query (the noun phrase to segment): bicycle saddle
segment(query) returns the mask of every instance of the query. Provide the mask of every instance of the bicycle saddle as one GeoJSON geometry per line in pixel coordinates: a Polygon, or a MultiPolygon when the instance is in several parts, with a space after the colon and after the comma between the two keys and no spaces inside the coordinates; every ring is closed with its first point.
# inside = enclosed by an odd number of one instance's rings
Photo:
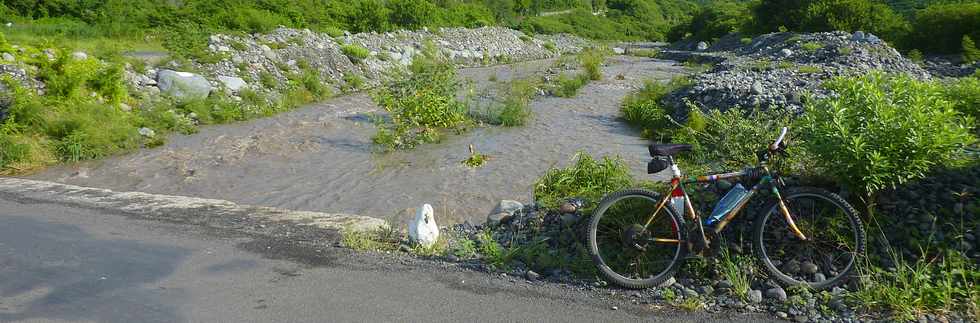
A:
{"type": "Polygon", "coordinates": [[[649,149],[651,156],[672,156],[678,153],[692,150],[692,145],[688,144],[654,144],[649,146],[649,149]]]}

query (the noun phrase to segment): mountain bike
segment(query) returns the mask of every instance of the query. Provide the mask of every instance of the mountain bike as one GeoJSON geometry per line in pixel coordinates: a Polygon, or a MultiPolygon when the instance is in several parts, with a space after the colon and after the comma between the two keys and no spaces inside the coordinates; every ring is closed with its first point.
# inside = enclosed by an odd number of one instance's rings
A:
{"type": "Polygon", "coordinates": [[[751,239],[754,252],[770,276],[784,285],[807,285],[816,290],[828,289],[843,283],[850,277],[866,247],[866,238],[862,223],[855,208],[838,195],[816,187],[787,187],[781,177],[767,166],[769,161],[786,154],[785,126],[775,142],[759,153],[759,164],[741,171],[684,178],[673,157],[679,153],[692,150],[692,146],[685,144],[654,144],[649,147],[650,155],[655,158],[648,163],[648,173],[658,173],[670,167],[672,176],[668,193],[662,194],[642,189],[629,189],[606,195],[595,210],[588,227],[589,251],[595,264],[603,275],[617,285],[637,289],[664,285],[676,272],[690,253],[709,254],[713,244],[718,244],[722,231],[754,197],[767,196],[768,203],[754,219],[751,239]],[[726,183],[730,181],[738,182],[717,203],[710,216],[703,220],[695,210],[685,187],[692,184],[705,185],[726,183]],[[741,183],[751,184],[751,189],[745,189],[741,183]]]}

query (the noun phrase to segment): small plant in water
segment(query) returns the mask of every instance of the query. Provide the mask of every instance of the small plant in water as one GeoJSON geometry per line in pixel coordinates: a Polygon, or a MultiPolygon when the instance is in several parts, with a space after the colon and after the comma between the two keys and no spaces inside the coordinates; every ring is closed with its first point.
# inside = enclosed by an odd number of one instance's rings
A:
{"type": "Polygon", "coordinates": [[[466,159],[462,161],[463,164],[470,167],[482,167],[490,157],[487,155],[477,152],[472,144],[469,145],[470,156],[466,159]]]}

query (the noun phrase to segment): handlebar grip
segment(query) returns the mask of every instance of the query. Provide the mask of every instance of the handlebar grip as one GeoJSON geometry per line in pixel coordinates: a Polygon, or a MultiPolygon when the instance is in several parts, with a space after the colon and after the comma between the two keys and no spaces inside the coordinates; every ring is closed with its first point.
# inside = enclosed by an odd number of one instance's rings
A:
{"type": "Polygon", "coordinates": [[[785,135],[787,134],[788,128],[789,127],[783,127],[780,134],[776,140],[770,147],[769,149],[772,151],[778,150],[780,147],[780,145],[784,139],[785,135]]]}

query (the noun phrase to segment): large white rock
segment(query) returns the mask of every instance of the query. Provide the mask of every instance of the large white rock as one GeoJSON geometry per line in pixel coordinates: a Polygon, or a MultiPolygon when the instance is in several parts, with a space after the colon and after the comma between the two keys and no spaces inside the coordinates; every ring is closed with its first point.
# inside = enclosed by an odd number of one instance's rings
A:
{"type": "Polygon", "coordinates": [[[207,79],[200,75],[186,72],[180,72],[169,70],[160,70],[157,74],[157,78],[158,86],[161,92],[172,96],[180,100],[197,99],[202,99],[207,98],[212,88],[207,79]]]}
{"type": "Polygon", "coordinates": [[[230,76],[219,75],[217,78],[223,85],[234,93],[238,93],[240,89],[246,86],[247,84],[242,78],[230,76]]]}
{"type": "Polygon", "coordinates": [[[432,206],[428,204],[424,204],[421,208],[418,209],[416,216],[409,224],[409,228],[408,232],[411,240],[418,243],[423,246],[431,246],[438,240],[439,230],[434,218],[434,212],[432,206]]]}

